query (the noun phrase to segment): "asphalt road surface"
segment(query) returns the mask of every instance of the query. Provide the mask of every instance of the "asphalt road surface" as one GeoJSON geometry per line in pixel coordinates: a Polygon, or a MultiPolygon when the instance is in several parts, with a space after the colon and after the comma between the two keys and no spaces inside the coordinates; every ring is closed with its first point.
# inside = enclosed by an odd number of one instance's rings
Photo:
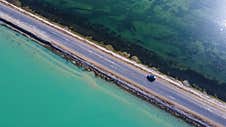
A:
{"type": "Polygon", "coordinates": [[[32,32],[38,36],[40,36],[49,41],[55,42],[59,43],[64,46],[83,57],[84,57],[97,64],[109,70],[114,74],[120,77],[126,78],[135,83],[143,86],[176,103],[183,106],[192,111],[213,121],[222,125],[222,126],[226,126],[226,113],[218,108],[211,106],[206,103],[196,99],[190,93],[180,90],[176,89],[172,84],[166,82],[162,82],[162,81],[158,79],[154,82],[149,82],[146,78],[147,73],[146,73],[124,62],[112,57],[112,56],[96,48],[73,37],[54,28],[42,22],[24,14],[1,3],[0,4],[0,18],[7,20],[6,16],[10,17],[15,20],[10,20],[9,22],[22,27],[30,32],[32,32]]]}

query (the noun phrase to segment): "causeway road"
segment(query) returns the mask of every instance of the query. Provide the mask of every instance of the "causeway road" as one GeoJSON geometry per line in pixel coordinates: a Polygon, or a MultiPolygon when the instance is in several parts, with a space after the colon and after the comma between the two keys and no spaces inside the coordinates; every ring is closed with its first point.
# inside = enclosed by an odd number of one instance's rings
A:
{"type": "Polygon", "coordinates": [[[69,52],[74,54],[84,59],[98,67],[111,73],[119,78],[124,80],[129,83],[134,84],[143,88],[160,97],[165,99],[170,102],[174,104],[175,108],[182,109],[185,111],[189,111],[192,115],[198,116],[206,121],[206,120],[210,122],[215,126],[226,126],[226,113],[225,108],[211,103],[207,100],[201,99],[189,92],[183,90],[161,78],[157,78],[156,82],[150,82],[146,79],[146,75],[150,73],[145,71],[144,71],[134,66],[99,49],[91,45],[52,26],[34,17],[19,10],[15,7],[4,3],[5,2],[0,2],[0,18],[17,26],[29,32],[42,39],[52,43],[52,44],[57,46],[63,48],[69,52]]]}

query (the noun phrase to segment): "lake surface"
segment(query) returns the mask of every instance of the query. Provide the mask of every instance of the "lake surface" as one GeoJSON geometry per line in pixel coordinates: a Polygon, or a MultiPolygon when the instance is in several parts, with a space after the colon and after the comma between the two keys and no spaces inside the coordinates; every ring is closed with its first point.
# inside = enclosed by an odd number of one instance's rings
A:
{"type": "Polygon", "coordinates": [[[67,62],[67,61],[52,53],[48,50],[40,46],[35,42],[28,38],[4,26],[0,25],[0,107],[0,127],[73,127],[77,126],[82,127],[100,127],[104,126],[111,127],[151,127],[149,126],[173,127],[177,126],[180,127],[189,125],[165,112],[133,96],[117,87],[113,84],[96,77],[91,72],[87,72],[67,62]]]}
{"type": "Polygon", "coordinates": [[[22,7],[28,7],[40,14],[54,21],[68,26],[72,29],[86,36],[92,36],[92,38],[105,44],[111,44],[116,50],[125,51],[131,54],[131,56],[135,55],[139,57],[142,62],[150,66],[158,68],[162,72],[182,80],[188,80],[192,85],[192,86],[200,88],[210,94],[218,97],[226,101],[226,16],[226,0],[167,0],[169,1],[163,0],[8,0],[11,1],[21,1],[22,7]]]}

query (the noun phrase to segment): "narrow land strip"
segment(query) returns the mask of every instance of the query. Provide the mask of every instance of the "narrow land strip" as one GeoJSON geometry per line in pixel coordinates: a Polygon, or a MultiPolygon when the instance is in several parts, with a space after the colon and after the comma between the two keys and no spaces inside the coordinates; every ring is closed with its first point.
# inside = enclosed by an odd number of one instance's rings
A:
{"type": "Polygon", "coordinates": [[[31,16],[37,20],[39,20],[39,22],[20,14],[18,19],[18,15],[10,12],[2,12],[0,15],[1,18],[13,24],[22,29],[31,33],[35,36],[49,42],[57,48],[64,52],[68,53],[72,56],[76,56],[91,64],[100,69],[109,75],[110,74],[112,78],[119,79],[117,80],[126,84],[132,84],[128,87],[133,88],[133,90],[141,91],[143,92],[138,94],[149,94],[159,99],[166,104],[172,109],[178,110],[178,113],[182,112],[189,114],[187,117],[194,117],[194,119],[202,125],[207,125],[202,122],[203,121],[210,124],[209,125],[221,126],[225,126],[225,120],[224,116],[225,112],[224,104],[213,99],[207,98],[202,93],[198,93],[198,95],[196,91],[189,92],[181,88],[185,86],[179,85],[180,87],[174,87],[176,82],[170,79],[163,77],[157,73],[153,72],[157,75],[161,77],[155,84],[151,84],[145,80],[145,75],[148,73],[153,71],[141,65],[135,63],[118,55],[111,52],[91,42],[73,34],[38,17],[24,11],[14,6],[4,2],[4,4],[12,7],[18,11],[22,12],[27,15],[31,16]],[[178,100],[169,99],[173,96],[177,99],[181,96],[186,96],[178,100]],[[196,109],[195,110],[187,105],[193,104],[196,109]],[[202,112],[197,112],[200,107],[204,108],[202,112]],[[214,112],[209,112],[206,109],[207,106],[209,110],[214,110],[214,112]],[[42,23],[46,24],[54,28],[47,27],[42,23]],[[207,117],[212,115],[214,116],[212,119],[207,117]],[[161,95],[162,90],[167,92],[161,95]],[[172,89],[176,89],[178,90],[172,92],[171,88],[172,89]],[[202,114],[207,111],[207,116],[202,114]],[[61,33],[60,34],[58,30],[59,30],[65,34],[61,33]],[[218,118],[221,118],[221,120],[217,121],[218,118]],[[187,102],[184,105],[183,101],[187,102]],[[69,34],[69,36],[64,35],[69,34]],[[88,45],[84,43],[85,41],[88,45]],[[165,83],[166,81],[170,83],[165,83]],[[164,81],[164,85],[162,79],[164,81]],[[174,85],[172,83],[175,82],[174,85]],[[160,87],[164,86],[164,88],[160,87]],[[25,18],[26,20],[22,19],[25,18]],[[202,99],[199,98],[202,97],[202,99]]]}

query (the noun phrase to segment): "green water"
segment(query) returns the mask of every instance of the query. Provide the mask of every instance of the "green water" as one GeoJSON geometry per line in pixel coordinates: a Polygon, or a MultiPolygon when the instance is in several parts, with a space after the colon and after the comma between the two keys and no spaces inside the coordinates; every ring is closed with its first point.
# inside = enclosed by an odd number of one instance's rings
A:
{"type": "Polygon", "coordinates": [[[0,126],[3,127],[92,127],[159,127],[176,127],[189,126],[189,125],[165,112],[137,98],[122,90],[114,85],[94,76],[94,74],[90,72],[86,72],[79,68],[67,62],[61,58],[55,55],[46,49],[40,46],[33,41],[12,30],[0,25],[0,107],[0,126]]]}
{"type": "Polygon", "coordinates": [[[188,80],[194,87],[198,87],[207,91],[207,93],[217,96],[226,101],[226,35],[226,0],[140,0],[7,0],[10,1],[21,1],[21,5],[25,7],[29,7],[36,12],[54,21],[68,26],[72,29],[86,36],[92,36],[94,40],[100,41],[106,44],[111,44],[115,49],[128,52],[131,56],[135,55],[139,57],[143,63],[157,68],[162,72],[175,77],[181,80],[188,80]]]}

